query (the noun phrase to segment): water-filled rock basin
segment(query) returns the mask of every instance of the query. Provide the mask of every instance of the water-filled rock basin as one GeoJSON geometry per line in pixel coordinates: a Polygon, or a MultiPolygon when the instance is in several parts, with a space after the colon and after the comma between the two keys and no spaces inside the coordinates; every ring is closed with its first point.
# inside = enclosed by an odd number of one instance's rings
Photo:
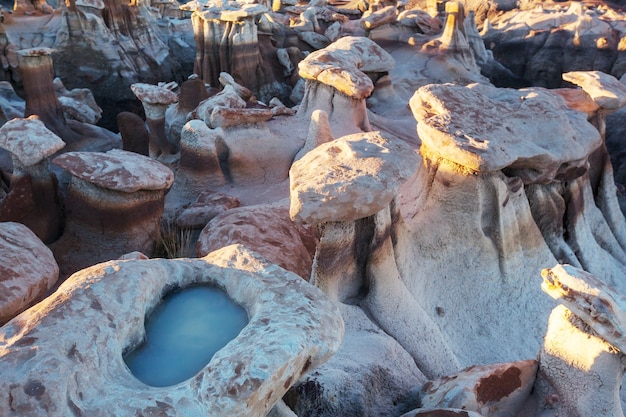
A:
{"type": "Polygon", "coordinates": [[[16,317],[0,328],[0,404],[18,411],[19,417],[115,416],[210,417],[255,417],[267,415],[294,382],[328,359],[341,345],[344,327],[339,308],[319,290],[295,274],[269,263],[263,258],[242,246],[232,245],[213,252],[202,258],[184,259],[117,260],[99,264],[78,272],[64,282],[54,294],[16,317]],[[246,309],[249,321],[241,331],[221,349],[193,376],[173,385],[158,387],[141,382],[131,371],[124,359],[125,354],[136,350],[146,339],[146,321],[175,287],[183,289],[206,285],[223,289],[233,301],[246,309]]]}
{"type": "Polygon", "coordinates": [[[236,337],[248,322],[248,317],[245,309],[236,303],[222,290],[214,286],[206,285],[197,285],[167,294],[146,319],[146,337],[143,343],[135,350],[125,355],[124,360],[133,374],[141,381],[151,386],[162,387],[176,384],[192,377],[204,368],[216,352],[236,337]]]}

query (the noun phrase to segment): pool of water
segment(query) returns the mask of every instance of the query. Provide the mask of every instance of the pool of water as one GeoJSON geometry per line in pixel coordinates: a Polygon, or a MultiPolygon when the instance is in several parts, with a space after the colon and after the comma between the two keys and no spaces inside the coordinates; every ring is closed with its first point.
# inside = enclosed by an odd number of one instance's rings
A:
{"type": "Polygon", "coordinates": [[[146,331],[146,341],[123,358],[133,374],[141,381],[152,386],[168,386],[181,382],[194,376],[209,362],[215,353],[238,335],[248,322],[248,317],[244,308],[237,304],[222,290],[212,286],[205,285],[191,287],[166,295],[161,302],[147,318],[145,325],[146,331]]]}

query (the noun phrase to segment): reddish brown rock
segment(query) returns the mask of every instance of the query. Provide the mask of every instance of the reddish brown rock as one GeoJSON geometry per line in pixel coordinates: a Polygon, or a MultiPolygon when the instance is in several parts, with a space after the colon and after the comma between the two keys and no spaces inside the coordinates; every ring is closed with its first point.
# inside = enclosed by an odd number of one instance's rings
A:
{"type": "Polygon", "coordinates": [[[177,226],[181,228],[192,229],[201,229],[212,219],[218,215],[230,209],[239,207],[240,203],[238,198],[217,192],[207,191],[200,194],[196,200],[188,206],[183,209],[176,219],[177,226]]]}
{"type": "Polygon", "coordinates": [[[0,264],[0,326],[4,325],[9,320],[42,298],[58,279],[59,269],[51,251],[24,225],[11,222],[1,222],[0,227],[0,252],[3,258],[0,264]]]}
{"type": "Polygon", "coordinates": [[[148,157],[120,150],[113,150],[106,153],[92,152],[70,152],[55,158],[54,163],[67,170],[72,176],[66,199],[66,219],[63,236],[51,246],[62,270],[60,274],[64,277],[84,267],[107,260],[114,259],[128,252],[139,251],[148,255],[152,255],[159,232],[163,210],[165,190],[170,187],[173,181],[173,173],[160,163],[148,157]]]}
{"type": "Polygon", "coordinates": [[[231,244],[239,243],[255,251],[270,261],[307,279],[311,273],[312,260],[315,249],[316,239],[312,230],[293,222],[289,218],[289,212],[287,207],[267,205],[260,205],[231,209],[213,218],[201,232],[197,245],[198,255],[203,256],[212,251],[231,244]]]}
{"type": "Polygon", "coordinates": [[[122,112],[117,115],[117,122],[123,144],[123,150],[133,152],[147,156],[149,155],[149,135],[144,122],[138,115],[130,112],[122,112]]]}
{"type": "Polygon", "coordinates": [[[19,51],[19,69],[23,84],[26,103],[25,116],[36,115],[43,121],[46,127],[62,138],[67,142],[72,142],[80,139],[77,133],[72,130],[67,126],[62,107],[57,97],[53,82],[54,69],[51,55],[54,51],[48,48],[33,48],[19,51]]]}

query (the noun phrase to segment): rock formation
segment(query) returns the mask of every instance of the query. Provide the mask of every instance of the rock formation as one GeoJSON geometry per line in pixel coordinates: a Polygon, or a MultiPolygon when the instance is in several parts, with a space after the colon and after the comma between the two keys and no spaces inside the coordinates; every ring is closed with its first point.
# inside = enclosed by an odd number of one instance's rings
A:
{"type": "Polygon", "coordinates": [[[534,394],[537,398],[538,415],[579,415],[583,416],[602,415],[624,416],[619,395],[624,374],[623,341],[625,299],[623,295],[591,274],[569,265],[560,265],[542,272],[543,280],[542,289],[562,304],[552,312],[544,343],[539,358],[539,370],[534,394]]]}
{"type": "Polygon", "coordinates": [[[288,210],[286,206],[257,205],[232,209],[218,215],[209,221],[203,229],[197,241],[197,248],[198,256],[204,256],[214,250],[232,244],[240,244],[256,252],[269,261],[308,280],[311,274],[311,268],[317,240],[312,230],[290,220],[288,210]]]}
{"type": "Polygon", "coordinates": [[[215,2],[200,10],[196,10],[192,16],[196,46],[196,58],[194,64],[194,73],[199,75],[203,81],[215,87],[219,85],[219,76],[221,72],[226,72],[232,75],[238,83],[245,85],[263,100],[269,101],[272,96],[284,93],[284,88],[277,81],[271,62],[267,62],[261,53],[256,19],[268,10],[261,4],[256,4],[234,1],[229,1],[229,8],[222,8],[221,3],[215,2]]]}
{"type": "Polygon", "coordinates": [[[515,9],[490,19],[488,29],[482,34],[486,45],[491,45],[494,57],[519,77],[526,79],[534,85],[552,88],[566,86],[560,75],[566,72],[580,70],[597,70],[620,78],[626,70],[623,44],[626,33],[623,26],[624,14],[602,4],[597,5],[573,2],[566,7],[545,5],[524,10],[515,9]]]}
{"type": "Polygon", "coordinates": [[[451,376],[447,376],[427,383],[422,386],[419,394],[422,406],[421,408],[431,409],[440,408],[453,408],[476,412],[486,416],[501,417],[518,415],[529,399],[537,373],[538,365],[537,360],[525,360],[510,363],[479,366],[473,366],[451,376]]]}
{"type": "MultiPolygon", "coordinates": [[[[68,144],[60,151],[54,143],[35,167],[57,152],[55,172],[60,183],[55,215],[56,235],[39,232],[35,223],[1,215],[34,213],[36,176],[57,189],[48,171],[28,173],[30,152],[15,151],[16,141],[5,140],[0,157],[0,219],[23,221],[53,249],[63,279],[78,269],[115,258],[121,259],[78,273],[56,294],[0,329],[0,356],[15,364],[0,375],[9,414],[95,413],[102,409],[121,414],[190,414],[248,403],[256,416],[291,417],[462,415],[620,415],[615,397],[622,373],[615,335],[596,335],[579,322],[586,315],[601,318],[600,333],[614,318],[603,311],[612,301],[604,296],[592,300],[589,314],[556,309],[548,326],[554,302],[540,294],[537,271],[564,261],[599,276],[618,293],[626,292],[626,223],[622,215],[605,139],[618,160],[625,156],[619,135],[609,127],[622,124],[619,108],[626,103],[626,88],[613,76],[581,67],[611,63],[611,71],[619,74],[622,15],[602,5],[576,3],[490,15],[481,38],[470,10],[485,18],[476,2],[448,3],[445,25],[438,15],[445,3],[380,1],[339,3],[317,0],[305,5],[290,1],[190,3],[178,10],[174,1],[151,3],[78,0],[62,4],[49,16],[40,5],[23,4],[0,28],[0,62],[15,91],[0,83],[0,135],[33,108],[68,144]],[[138,384],[119,363],[122,351],[134,348],[143,336],[141,321],[169,287],[226,271],[229,289],[257,294],[256,288],[238,277],[237,268],[262,271],[262,282],[280,277],[283,295],[295,288],[308,294],[308,281],[323,291],[311,298],[331,308],[333,340],[320,362],[334,356],[303,377],[304,355],[286,368],[276,362],[283,349],[316,345],[277,331],[272,353],[249,347],[236,352],[253,361],[273,362],[262,383],[243,376],[254,367],[216,373],[212,365],[183,385],[155,391],[138,384]],[[222,249],[218,267],[212,259],[151,260],[147,257],[182,255],[152,250],[159,241],[194,249],[197,237],[198,257],[232,243],[244,244],[277,267],[242,249],[222,249]],[[586,371],[569,371],[567,361],[590,361],[557,345],[564,333],[576,333],[599,357],[586,371]],[[101,315],[104,321],[95,347],[65,328],[101,315]],[[601,379],[603,386],[578,395],[579,385],[552,381],[560,371],[589,386],[601,379]],[[550,84],[558,72],[560,89],[499,87],[505,85],[550,84]],[[95,125],[117,117],[122,138],[95,125]],[[229,381],[241,378],[224,393],[208,379],[229,381]],[[510,71],[493,59],[504,54],[513,64],[510,71]],[[197,59],[186,55],[195,35],[197,59]],[[345,338],[339,346],[340,315],[345,323],[345,338]],[[55,331],[71,334],[69,338],[42,336],[55,331]],[[129,110],[133,113],[108,114],[113,100],[117,111],[129,110]],[[429,4],[433,16],[414,6],[429,4]],[[552,56],[560,51],[575,52],[571,57],[552,56]],[[83,378],[87,367],[101,374],[83,378]],[[52,81],[52,60],[60,79],[52,81]],[[101,388],[111,374],[120,378],[101,388]],[[149,153],[165,165],[137,153],[149,153]],[[108,290],[108,278],[120,289],[108,290]],[[23,26],[31,13],[32,29],[23,26]],[[100,371],[110,363],[116,372],[100,371]]],[[[292,323],[278,315],[263,324],[269,332],[292,323]]],[[[324,324],[309,317],[299,331],[324,324]]]]}
{"type": "Polygon", "coordinates": [[[176,153],[176,144],[166,136],[165,121],[165,111],[169,105],[177,102],[178,98],[175,93],[164,87],[142,83],[132,84],[131,89],[138,99],[141,100],[145,113],[149,136],[149,155],[154,158],[157,158],[163,154],[170,155],[176,153]]]}
{"type": "Polygon", "coordinates": [[[269,263],[243,247],[233,245],[199,259],[113,261],[91,267],[72,276],[51,297],[17,317],[0,329],[0,361],[2,365],[0,407],[4,414],[25,416],[86,414],[97,415],[103,412],[121,415],[157,413],[166,416],[210,415],[215,416],[261,416],[266,414],[292,384],[327,360],[339,347],[343,333],[343,324],[337,308],[325,298],[321,292],[295,275],[269,263]],[[200,284],[210,284],[224,289],[229,296],[247,310],[250,321],[237,337],[216,353],[208,364],[195,376],[173,387],[161,388],[147,386],[136,379],[124,363],[122,355],[137,346],[145,336],[144,321],[146,316],[169,290],[200,284]],[[27,357],[31,359],[26,367],[22,366],[27,357]]]}
{"type": "Polygon", "coordinates": [[[45,244],[52,243],[61,236],[63,221],[63,205],[58,185],[57,176],[50,171],[48,158],[64,147],[65,143],[56,135],[45,127],[43,123],[38,117],[34,115],[24,119],[13,119],[0,127],[0,148],[4,149],[12,155],[12,174],[10,187],[7,194],[0,201],[0,221],[16,221],[28,226],[45,244]]]}
{"type": "Polygon", "coordinates": [[[366,38],[358,37],[345,37],[340,39],[327,48],[310,54],[298,66],[300,75],[307,80],[306,91],[298,112],[309,117],[314,110],[322,110],[326,112],[335,136],[371,130],[365,106],[365,100],[374,90],[374,83],[371,78],[376,80],[393,68],[394,62],[390,55],[375,43],[366,38]]]}
{"type": "Polygon", "coordinates": [[[58,279],[59,269],[51,251],[24,225],[11,222],[1,222],[0,227],[0,247],[2,251],[4,260],[0,269],[0,327],[18,314],[43,298],[58,279]]]}
{"type": "Polygon", "coordinates": [[[63,235],[52,247],[61,269],[61,276],[66,277],[70,274],[85,267],[134,251],[138,251],[151,255],[154,250],[156,240],[159,235],[161,220],[163,213],[165,191],[170,187],[173,181],[173,174],[170,169],[147,157],[121,150],[113,150],[106,153],[92,152],[69,152],[55,158],[53,162],[72,175],[66,199],[66,216],[63,235]]]}

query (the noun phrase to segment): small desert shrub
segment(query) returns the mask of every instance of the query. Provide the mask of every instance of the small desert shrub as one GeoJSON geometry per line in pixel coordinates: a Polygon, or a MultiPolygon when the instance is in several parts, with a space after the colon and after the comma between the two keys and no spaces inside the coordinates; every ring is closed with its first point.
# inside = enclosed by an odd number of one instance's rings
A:
{"type": "Polygon", "coordinates": [[[182,229],[176,226],[173,222],[164,220],[156,237],[156,243],[154,257],[159,258],[167,258],[169,259],[185,257],[195,257],[195,243],[194,234],[191,229],[182,229]]]}

